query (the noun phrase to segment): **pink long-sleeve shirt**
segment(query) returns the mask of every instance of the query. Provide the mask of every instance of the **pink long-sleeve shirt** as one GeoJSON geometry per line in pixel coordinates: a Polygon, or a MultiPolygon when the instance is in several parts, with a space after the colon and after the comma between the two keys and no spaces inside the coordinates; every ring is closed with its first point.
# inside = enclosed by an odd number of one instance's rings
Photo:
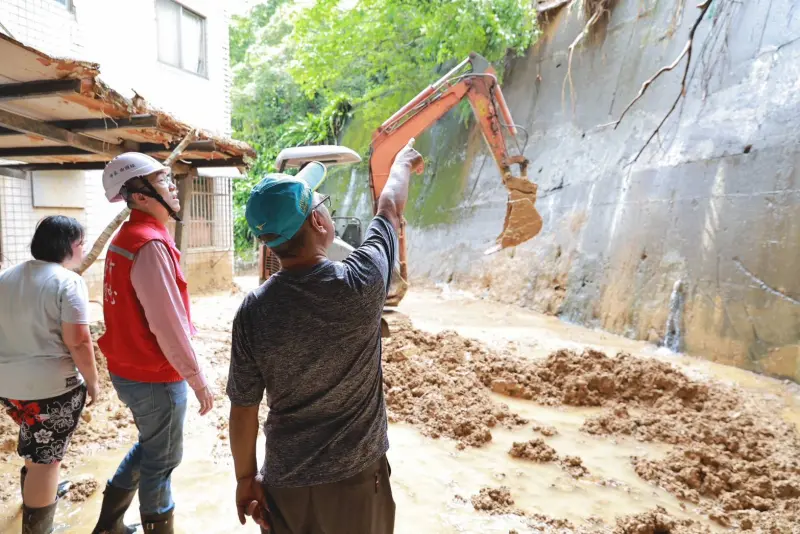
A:
{"type": "Polygon", "coordinates": [[[186,381],[191,388],[196,391],[208,386],[191,343],[191,330],[188,317],[176,281],[176,272],[168,250],[164,244],[158,241],[151,241],[142,247],[135,256],[131,271],[131,280],[138,299],[142,306],[150,328],[167,360],[186,381]]]}

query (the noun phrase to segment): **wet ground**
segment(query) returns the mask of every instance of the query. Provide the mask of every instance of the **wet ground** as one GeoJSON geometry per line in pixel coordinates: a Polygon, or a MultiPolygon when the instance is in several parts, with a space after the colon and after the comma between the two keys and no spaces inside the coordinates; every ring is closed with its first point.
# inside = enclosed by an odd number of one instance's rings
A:
{"type": "MultiPolygon", "coordinates": [[[[691,520],[713,532],[726,530],[696,505],[682,500],[638,476],[631,457],[658,462],[675,447],[658,441],[642,442],[632,437],[589,435],[582,427],[586,419],[603,413],[600,407],[551,406],[489,393],[490,400],[522,417],[557,430],[557,435],[543,436],[527,424],[510,429],[500,426],[491,429],[492,441],[482,446],[459,449],[453,439],[425,437],[418,425],[391,423],[389,459],[393,468],[393,489],[397,507],[397,533],[492,533],[565,531],[549,523],[536,527],[529,517],[540,514],[582,525],[585,532],[598,531],[585,523],[593,517],[613,526],[615,518],[652,510],[659,505],[674,518],[691,520]],[[513,443],[541,437],[560,457],[577,456],[591,475],[575,478],[556,462],[533,462],[508,455],[513,443]],[[529,515],[491,514],[476,510],[471,501],[482,488],[507,486],[514,500],[514,507],[529,515]]],[[[775,408],[773,416],[800,426],[800,397],[797,386],[713,363],[664,352],[653,346],[568,324],[518,308],[479,300],[468,294],[445,291],[410,291],[400,307],[418,329],[434,333],[449,329],[478,340],[491,350],[511,351],[528,360],[544,359],[555,350],[593,348],[612,355],[621,351],[678,365],[686,375],[698,380],[713,379],[740,387],[746,394],[775,408]]],[[[193,312],[199,331],[196,347],[205,360],[208,378],[215,388],[217,403],[211,415],[200,417],[193,402],[186,426],[185,460],[173,476],[178,533],[259,532],[252,524],[240,527],[233,502],[234,480],[227,439],[227,401],[223,394],[227,365],[230,321],[243,294],[234,292],[196,299],[193,312]]],[[[111,393],[93,411],[90,434],[70,450],[67,476],[71,479],[93,477],[102,485],[126,451],[125,444],[135,432],[111,393]]],[[[3,451],[0,472],[4,501],[0,501],[0,532],[19,532],[19,498],[13,486],[19,464],[17,456],[3,451]]],[[[91,533],[102,496],[99,490],[83,502],[61,502],[57,518],[58,532],[91,533]]],[[[138,522],[135,503],[127,517],[132,522],[138,522]]]]}

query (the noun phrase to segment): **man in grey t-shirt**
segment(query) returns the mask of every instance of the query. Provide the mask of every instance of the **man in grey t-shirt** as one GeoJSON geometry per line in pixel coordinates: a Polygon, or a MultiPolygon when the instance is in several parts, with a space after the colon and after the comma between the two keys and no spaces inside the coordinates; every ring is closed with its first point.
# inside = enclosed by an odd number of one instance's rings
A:
{"type": "Polygon", "coordinates": [[[246,210],[247,222],[255,234],[281,259],[282,269],[245,298],[234,320],[227,394],[231,400],[230,435],[238,485],[236,498],[240,521],[244,524],[246,514],[276,534],[324,533],[329,534],[380,534],[393,532],[395,509],[389,481],[387,419],[382,386],[380,321],[398,248],[396,233],[407,198],[410,172],[421,165],[422,158],[412,147],[413,141],[397,155],[388,181],[379,199],[377,214],[367,230],[363,244],[341,263],[328,260],[325,252],[335,237],[332,220],[325,205],[327,198],[311,191],[300,173],[296,179],[283,175],[268,175],[252,191],[246,210]],[[265,389],[270,410],[264,428],[266,436],[266,460],[259,477],[255,449],[258,427],[258,411],[265,389]]]}

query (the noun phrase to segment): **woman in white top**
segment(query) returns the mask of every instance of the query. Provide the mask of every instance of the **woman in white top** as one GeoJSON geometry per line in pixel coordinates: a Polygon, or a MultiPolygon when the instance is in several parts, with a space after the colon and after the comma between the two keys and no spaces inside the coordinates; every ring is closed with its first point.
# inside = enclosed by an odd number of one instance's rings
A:
{"type": "Polygon", "coordinates": [[[87,288],[81,276],[71,270],[82,263],[84,231],[77,219],[63,216],[51,216],[43,219],[36,228],[30,249],[34,259],[15,266],[0,274],[0,404],[19,425],[18,453],[25,461],[20,480],[23,497],[23,534],[49,534],[53,528],[60,463],[77,426],[84,406],[92,404],[98,395],[98,377],[89,325],[87,288]]]}

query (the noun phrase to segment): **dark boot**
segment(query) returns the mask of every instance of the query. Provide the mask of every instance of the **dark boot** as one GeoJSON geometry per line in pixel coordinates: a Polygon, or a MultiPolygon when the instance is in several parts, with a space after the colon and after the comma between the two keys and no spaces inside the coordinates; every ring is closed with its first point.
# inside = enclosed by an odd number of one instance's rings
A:
{"type": "MultiPolygon", "coordinates": [[[[71,481],[63,481],[58,484],[57,491],[57,498],[61,498],[65,496],[68,492],[71,486],[71,481]]],[[[24,465],[20,471],[20,488],[21,496],[24,496],[24,485],[27,473],[27,469],[24,465]]]]}
{"type": "Polygon", "coordinates": [[[173,534],[174,530],[174,507],[173,509],[162,514],[152,515],[142,515],[142,526],[145,534],[173,534]]]}
{"type": "Polygon", "coordinates": [[[124,515],[129,507],[137,490],[128,490],[117,488],[107,484],[104,494],[100,515],[92,534],[133,534],[137,531],[134,527],[126,526],[123,521],[124,515]]]}
{"type": "Polygon", "coordinates": [[[53,523],[56,510],[57,502],[46,507],[40,508],[30,508],[23,505],[22,530],[22,534],[51,534],[53,531],[53,523]]]}

